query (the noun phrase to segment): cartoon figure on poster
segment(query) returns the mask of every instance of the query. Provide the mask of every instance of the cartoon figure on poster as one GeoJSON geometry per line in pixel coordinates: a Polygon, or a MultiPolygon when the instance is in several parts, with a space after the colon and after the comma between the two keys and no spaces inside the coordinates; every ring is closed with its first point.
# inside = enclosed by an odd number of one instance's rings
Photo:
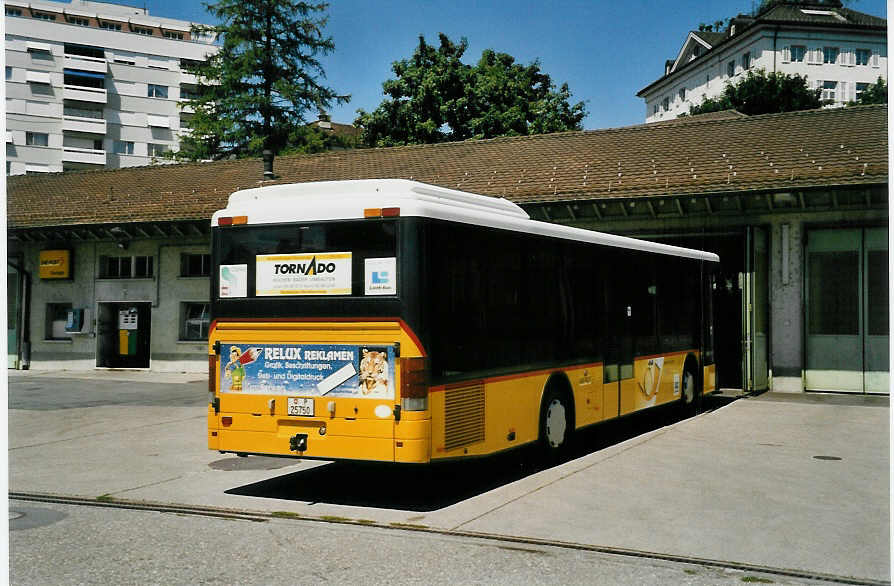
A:
{"type": "Polygon", "coordinates": [[[253,363],[261,354],[261,350],[257,348],[249,348],[242,352],[238,346],[231,346],[230,351],[230,360],[224,368],[226,378],[231,380],[230,391],[241,391],[243,387],[243,382],[246,376],[245,369],[245,365],[253,363]]]}
{"type": "Polygon", "coordinates": [[[359,377],[359,389],[364,396],[386,396],[388,393],[388,359],[387,352],[363,348],[359,368],[358,379],[359,377]]]}

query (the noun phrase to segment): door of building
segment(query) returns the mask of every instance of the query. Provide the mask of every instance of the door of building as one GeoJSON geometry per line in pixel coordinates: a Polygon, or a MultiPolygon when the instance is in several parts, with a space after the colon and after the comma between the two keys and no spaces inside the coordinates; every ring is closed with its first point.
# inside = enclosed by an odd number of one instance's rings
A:
{"type": "Polygon", "coordinates": [[[116,302],[114,303],[99,303],[97,313],[97,366],[111,368],[148,368],[150,364],[151,318],[151,302],[116,302]]]}
{"type": "Polygon", "coordinates": [[[8,266],[7,275],[7,338],[8,360],[8,368],[15,369],[19,367],[19,336],[20,312],[20,276],[18,271],[8,266]]]}
{"type": "Polygon", "coordinates": [[[806,390],[863,393],[888,393],[888,329],[887,230],[883,228],[853,228],[849,229],[819,229],[808,232],[806,274],[806,390]]]}
{"type": "Polygon", "coordinates": [[[760,391],[768,389],[769,375],[768,359],[769,353],[768,331],[769,319],[768,280],[768,252],[767,229],[757,226],[749,226],[746,231],[745,268],[743,275],[743,294],[745,298],[742,304],[743,328],[744,335],[743,344],[744,353],[743,366],[744,389],[748,391],[760,391]]]}

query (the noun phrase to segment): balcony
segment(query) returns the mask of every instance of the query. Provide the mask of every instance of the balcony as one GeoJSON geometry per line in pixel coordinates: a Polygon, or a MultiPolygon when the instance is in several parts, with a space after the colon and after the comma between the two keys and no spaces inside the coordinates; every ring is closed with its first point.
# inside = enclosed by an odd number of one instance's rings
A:
{"type": "Polygon", "coordinates": [[[63,86],[63,98],[66,100],[74,100],[104,104],[107,103],[107,90],[103,88],[97,88],[82,86],[66,85],[63,86]]]}
{"type": "Polygon", "coordinates": [[[106,74],[108,66],[106,59],[100,58],[77,55],[72,55],[66,54],[64,58],[64,68],[106,74]]]}
{"type": "Polygon", "coordinates": [[[62,158],[64,163],[78,163],[104,166],[106,163],[106,151],[102,150],[79,148],[67,146],[63,148],[63,154],[62,158]]]}
{"type": "Polygon", "coordinates": [[[72,115],[65,111],[63,118],[62,130],[64,131],[88,133],[105,135],[107,131],[107,124],[106,120],[99,118],[72,115]]]}

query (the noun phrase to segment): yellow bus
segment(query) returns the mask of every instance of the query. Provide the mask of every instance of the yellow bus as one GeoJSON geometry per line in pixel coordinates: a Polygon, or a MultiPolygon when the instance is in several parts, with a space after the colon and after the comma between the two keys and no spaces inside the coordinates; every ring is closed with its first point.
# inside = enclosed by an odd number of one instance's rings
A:
{"type": "Polygon", "coordinates": [[[714,254],[537,221],[512,202],[406,180],[388,179],[278,185],[237,191],[212,219],[211,326],[209,336],[208,447],[225,453],[290,456],[314,459],[417,463],[485,456],[536,442],[550,458],[564,453],[576,430],[656,406],[673,403],[692,411],[715,384],[710,296],[711,273],[719,258],[714,254]]]}

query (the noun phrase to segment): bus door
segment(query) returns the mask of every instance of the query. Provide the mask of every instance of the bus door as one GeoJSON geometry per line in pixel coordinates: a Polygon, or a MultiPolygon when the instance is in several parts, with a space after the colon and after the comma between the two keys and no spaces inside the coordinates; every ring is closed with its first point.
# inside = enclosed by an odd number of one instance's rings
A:
{"type": "MultiPolygon", "coordinates": [[[[605,363],[604,369],[603,408],[604,418],[609,419],[619,416],[620,412],[622,387],[630,384],[633,380],[634,346],[631,327],[632,307],[626,303],[618,285],[607,278],[604,282],[605,291],[606,325],[604,333],[605,363]]],[[[618,274],[612,270],[609,274],[618,274]]]]}

